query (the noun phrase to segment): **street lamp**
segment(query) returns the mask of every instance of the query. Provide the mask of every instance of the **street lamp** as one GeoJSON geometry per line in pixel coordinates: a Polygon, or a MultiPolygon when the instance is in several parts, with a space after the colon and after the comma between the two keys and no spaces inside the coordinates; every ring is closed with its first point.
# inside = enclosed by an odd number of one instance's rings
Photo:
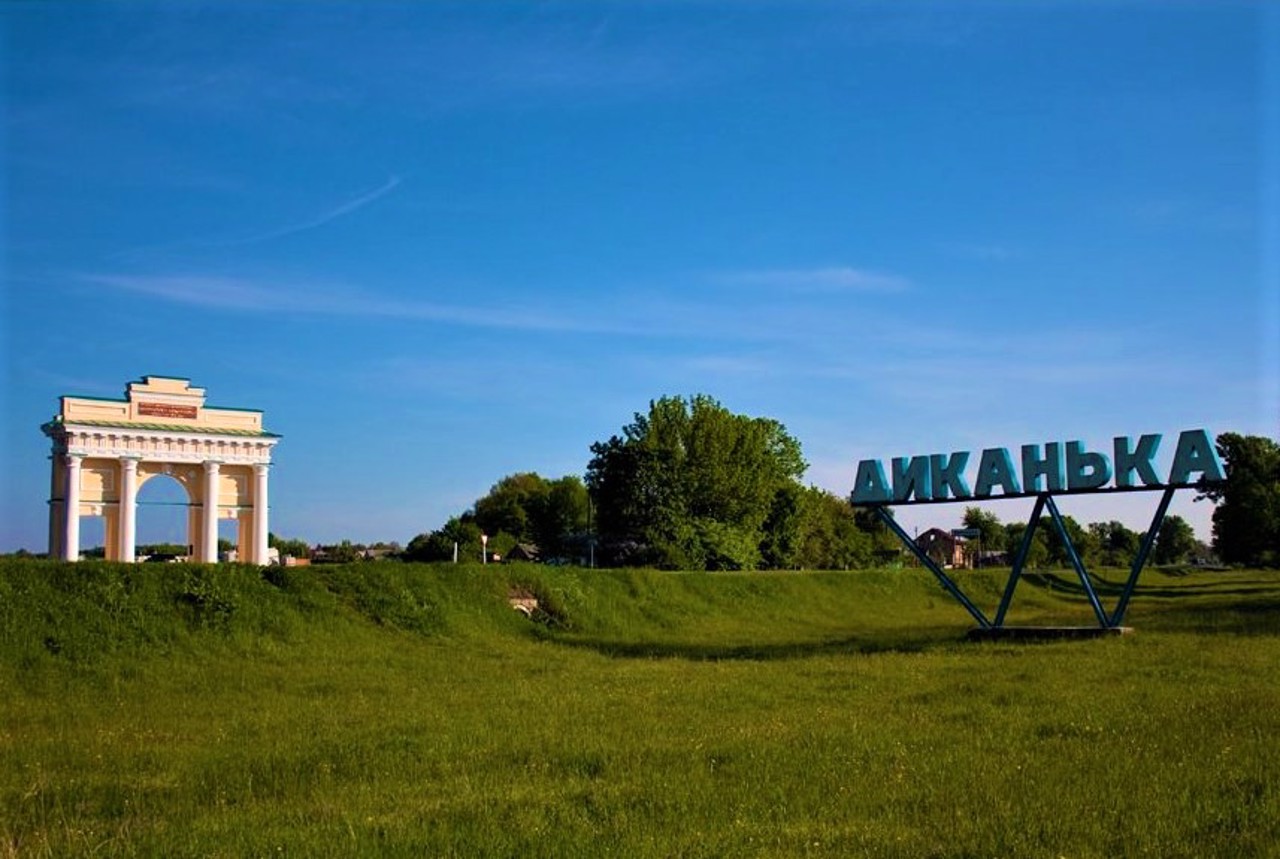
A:
{"type": "Polygon", "coordinates": [[[489,538],[488,534],[481,533],[482,551],[482,565],[487,565],[487,545],[489,538]]]}

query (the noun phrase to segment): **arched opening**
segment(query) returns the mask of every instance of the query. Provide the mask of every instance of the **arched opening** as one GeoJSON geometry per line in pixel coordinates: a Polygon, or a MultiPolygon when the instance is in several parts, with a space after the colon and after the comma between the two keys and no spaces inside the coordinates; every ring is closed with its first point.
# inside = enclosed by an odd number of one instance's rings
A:
{"type": "Polygon", "coordinates": [[[136,533],[137,559],[141,561],[151,557],[159,559],[184,558],[191,556],[196,537],[192,531],[193,505],[188,489],[178,480],[167,474],[149,475],[142,481],[137,493],[136,533]]]}

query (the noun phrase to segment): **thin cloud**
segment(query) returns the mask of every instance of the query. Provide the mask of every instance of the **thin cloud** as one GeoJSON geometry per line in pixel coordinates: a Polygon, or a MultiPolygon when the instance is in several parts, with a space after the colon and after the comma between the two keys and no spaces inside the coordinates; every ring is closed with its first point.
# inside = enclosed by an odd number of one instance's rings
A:
{"type": "Polygon", "coordinates": [[[719,279],[730,284],[784,289],[796,291],[829,292],[899,293],[910,288],[910,281],[903,277],[844,266],[801,269],[774,269],[731,272],[721,275],[719,279]]]}
{"type": "Polygon", "coordinates": [[[393,175],[383,185],[358,195],[303,221],[266,231],[245,236],[190,238],[122,250],[108,255],[108,259],[125,260],[138,260],[161,257],[166,252],[186,249],[240,247],[269,241],[300,233],[320,227],[365,207],[391,192],[403,182],[402,177],[393,175]]]}
{"type": "Polygon", "coordinates": [[[941,245],[944,251],[954,256],[973,260],[993,262],[1001,262],[1006,261],[1016,256],[1015,251],[1006,246],[998,244],[963,242],[948,242],[941,245]]]}
{"type": "Polygon", "coordinates": [[[363,193],[304,221],[266,232],[243,238],[226,240],[218,243],[225,245],[242,245],[258,243],[292,235],[319,227],[358,210],[370,204],[389,193],[401,184],[402,180],[400,176],[391,176],[387,182],[377,188],[363,193]]]}
{"type": "Polygon", "coordinates": [[[301,314],[355,318],[409,319],[493,329],[558,332],[632,334],[651,333],[632,327],[611,324],[609,319],[585,321],[579,314],[513,307],[453,305],[395,298],[362,291],[262,282],[228,277],[199,275],[136,275],[92,274],[81,277],[83,281],[99,286],[147,296],[168,302],[234,312],[265,313],[285,312],[301,314]]]}
{"type": "Polygon", "coordinates": [[[398,320],[409,319],[490,329],[613,335],[650,339],[687,338],[745,341],[791,341],[790,331],[804,330],[811,336],[832,323],[830,314],[788,303],[766,309],[750,304],[725,308],[723,302],[663,301],[649,296],[639,303],[622,296],[605,307],[592,295],[576,303],[518,305],[496,299],[465,305],[438,303],[411,297],[405,298],[333,284],[300,284],[292,280],[251,278],[199,273],[151,274],[101,272],[78,275],[81,282],[172,303],[223,311],[262,314],[285,312],[299,315],[398,320]]]}

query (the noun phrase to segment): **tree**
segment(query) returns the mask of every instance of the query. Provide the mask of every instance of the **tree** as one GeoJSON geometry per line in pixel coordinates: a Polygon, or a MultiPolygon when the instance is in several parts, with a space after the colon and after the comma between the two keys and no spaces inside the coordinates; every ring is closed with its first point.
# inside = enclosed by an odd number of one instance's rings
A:
{"type": "MultiPolygon", "coordinates": [[[[893,563],[899,561],[907,550],[901,545],[898,537],[873,509],[866,507],[853,508],[855,528],[865,536],[869,542],[870,557],[873,563],[893,563]]],[[[892,518],[895,511],[886,507],[885,512],[892,518]]]]}
{"type": "Polygon", "coordinates": [[[361,550],[349,540],[344,538],[340,543],[328,548],[328,560],[334,563],[353,563],[362,559],[361,550]]]}
{"type": "Polygon", "coordinates": [[[769,514],[763,526],[763,537],[758,547],[763,567],[769,569],[797,569],[803,566],[801,562],[803,532],[809,518],[805,502],[805,490],[797,482],[781,486],[774,496],[769,514]]]}
{"type": "MultiPolygon", "coordinates": [[[[1031,543],[1025,561],[1025,566],[1029,568],[1041,568],[1049,561],[1050,555],[1045,534],[1045,526],[1052,529],[1052,523],[1042,518],[1032,534],[1031,543]]],[[[1006,525],[1006,542],[1011,558],[1017,554],[1021,549],[1027,526],[1024,522],[1013,522],[1006,525]]]]}
{"type": "MultiPolygon", "coordinates": [[[[1071,563],[1066,546],[1050,516],[1042,516],[1037,527],[1037,536],[1044,535],[1048,563],[1059,566],[1067,566],[1071,563]]],[[[1062,518],[1064,529],[1079,558],[1087,565],[1088,559],[1096,555],[1097,545],[1093,535],[1079,524],[1072,516],[1063,514],[1062,518]]]]}
{"type": "Polygon", "coordinates": [[[589,501],[586,488],[579,477],[569,476],[550,481],[533,472],[506,476],[492,487],[487,495],[476,502],[474,517],[482,531],[491,536],[491,543],[505,544],[500,552],[507,551],[517,543],[535,543],[545,557],[560,557],[568,553],[571,545],[579,542],[587,527],[589,501]]]}
{"type": "Polygon", "coordinates": [[[273,533],[268,533],[268,546],[277,549],[281,557],[306,558],[310,557],[310,548],[305,541],[298,539],[289,539],[281,538],[273,533]]]}
{"type": "MultiPolygon", "coordinates": [[[[874,560],[875,537],[860,527],[857,512],[847,501],[815,487],[804,490],[802,497],[798,566],[803,569],[826,569],[843,570],[870,566],[874,560]]],[[[894,536],[881,526],[889,538],[894,536]]]]}
{"type": "Polygon", "coordinates": [[[799,445],[776,420],[733,414],[709,396],[697,395],[690,399],[667,397],[651,402],[648,414],[636,414],[620,435],[592,445],[586,481],[596,506],[598,531],[608,547],[633,546],[638,557],[662,567],[684,569],[751,569],[760,565],[765,523],[773,512],[778,491],[799,480],[806,467],[799,445]]]}
{"type": "Polygon", "coordinates": [[[1163,521],[1158,532],[1153,553],[1153,561],[1157,564],[1173,564],[1185,562],[1187,558],[1197,552],[1198,544],[1192,528],[1181,516],[1169,515],[1163,521]]]}
{"type": "Polygon", "coordinates": [[[1096,560],[1105,566],[1122,567],[1131,564],[1141,543],[1142,535],[1128,528],[1120,522],[1112,520],[1106,523],[1091,523],[1088,528],[1097,552],[1096,560]]]}
{"type": "Polygon", "coordinates": [[[590,505],[587,488],[578,476],[568,475],[548,483],[547,493],[535,513],[534,520],[534,540],[541,549],[544,558],[564,557],[573,554],[575,548],[582,545],[589,525],[590,505]]]}
{"type": "Polygon", "coordinates": [[[1225,466],[1225,481],[1222,485],[1205,487],[1201,497],[1207,497],[1218,504],[1212,515],[1212,539],[1215,552],[1224,562],[1267,566],[1280,565],[1280,445],[1266,437],[1224,433],[1217,438],[1217,450],[1225,466]]]}
{"type": "Polygon", "coordinates": [[[1005,550],[1006,544],[1006,529],[995,514],[983,510],[977,507],[966,507],[964,512],[963,523],[966,528],[976,528],[981,532],[980,539],[983,550],[990,552],[1001,552],[1005,550]]]}
{"type": "Polygon", "coordinates": [[[474,507],[474,520],[484,533],[491,535],[507,533],[517,541],[533,541],[533,512],[547,492],[547,481],[536,473],[517,473],[503,478],[491,488],[487,495],[477,500],[474,507]]]}
{"type": "Polygon", "coordinates": [[[478,560],[482,549],[481,530],[470,513],[450,518],[442,528],[431,532],[417,535],[410,541],[403,554],[404,560],[416,562],[453,561],[456,544],[459,559],[465,561],[478,560]]]}

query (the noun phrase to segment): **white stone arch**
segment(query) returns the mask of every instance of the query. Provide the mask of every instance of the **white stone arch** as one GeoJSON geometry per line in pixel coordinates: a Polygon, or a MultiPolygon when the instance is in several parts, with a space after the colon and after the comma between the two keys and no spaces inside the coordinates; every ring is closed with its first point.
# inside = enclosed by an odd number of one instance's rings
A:
{"type": "Polygon", "coordinates": [[[184,487],[190,500],[187,543],[194,547],[193,560],[217,562],[217,524],[220,518],[238,519],[238,559],[257,564],[267,564],[269,523],[268,476],[272,450],[281,437],[262,428],[262,411],[206,407],[204,389],[192,388],[188,379],[149,376],[128,385],[124,401],[62,396],[60,413],[41,429],[52,439],[49,548],[50,556],[71,560],[79,559],[79,520],[82,515],[104,516],[107,559],[128,562],[135,561],[137,492],[142,484],[160,474],[171,475],[184,487]]]}

